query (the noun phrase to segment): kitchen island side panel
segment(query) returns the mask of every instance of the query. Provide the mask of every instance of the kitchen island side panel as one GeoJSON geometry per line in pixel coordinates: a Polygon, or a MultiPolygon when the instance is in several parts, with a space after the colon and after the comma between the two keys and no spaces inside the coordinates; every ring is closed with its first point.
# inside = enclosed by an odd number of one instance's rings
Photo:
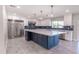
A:
{"type": "Polygon", "coordinates": [[[26,31],[25,32],[25,40],[30,41],[32,40],[32,32],[26,31]]]}
{"type": "Polygon", "coordinates": [[[59,35],[54,35],[56,36],[49,36],[48,39],[48,49],[49,49],[56,46],[57,44],[58,46],[59,40],[59,35]]]}

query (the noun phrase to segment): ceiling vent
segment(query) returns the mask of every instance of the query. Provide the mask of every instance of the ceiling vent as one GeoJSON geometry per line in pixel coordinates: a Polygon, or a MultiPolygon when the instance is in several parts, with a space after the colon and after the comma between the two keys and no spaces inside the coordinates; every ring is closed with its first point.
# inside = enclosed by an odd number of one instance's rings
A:
{"type": "Polygon", "coordinates": [[[20,8],[20,6],[14,5],[10,5],[10,7],[15,8],[20,8]]]}
{"type": "Polygon", "coordinates": [[[9,6],[15,8],[17,6],[13,5],[11,5],[9,6]]]}

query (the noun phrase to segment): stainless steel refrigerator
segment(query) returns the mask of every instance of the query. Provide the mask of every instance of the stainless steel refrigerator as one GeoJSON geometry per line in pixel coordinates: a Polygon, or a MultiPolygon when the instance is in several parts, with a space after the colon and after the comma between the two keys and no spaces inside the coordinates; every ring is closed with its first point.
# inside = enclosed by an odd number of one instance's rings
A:
{"type": "Polygon", "coordinates": [[[8,38],[10,39],[18,37],[22,37],[24,34],[24,21],[22,20],[13,20],[9,19],[8,22],[8,38]]]}

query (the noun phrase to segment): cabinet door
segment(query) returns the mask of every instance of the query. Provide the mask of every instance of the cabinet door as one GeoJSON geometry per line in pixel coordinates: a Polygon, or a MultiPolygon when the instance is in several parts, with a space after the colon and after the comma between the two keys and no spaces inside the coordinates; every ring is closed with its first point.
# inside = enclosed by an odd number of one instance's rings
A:
{"type": "Polygon", "coordinates": [[[41,44],[42,40],[42,35],[41,34],[37,34],[38,39],[38,43],[41,44]]]}
{"type": "Polygon", "coordinates": [[[49,49],[55,46],[59,43],[59,35],[55,35],[55,36],[48,37],[48,49],[49,49]]]}
{"type": "Polygon", "coordinates": [[[59,42],[59,35],[53,36],[54,38],[53,37],[54,41],[54,45],[57,45],[59,42]]]}
{"type": "Polygon", "coordinates": [[[50,37],[48,37],[48,49],[52,48],[54,45],[54,37],[52,36],[50,37]]]}
{"type": "Polygon", "coordinates": [[[26,30],[25,32],[25,40],[29,39],[28,38],[28,35],[26,30]]]}
{"type": "Polygon", "coordinates": [[[28,41],[32,40],[32,32],[25,31],[25,39],[28,41]]]}
{"type": "Polygon", "coordinates": [[[49,44],[47,42],[48,36],[43,35],[36,33],[32,33],[32,40],[38,44],[44,47],[45,48],[47,48],[47,44],[49,44]]]}
{"type": "Polygon", "coordinates": [[[39,38],[40,44],[41,45],[45,48],[47,48],[47,43],[48,45],[47,41],[48,37],[43,35],[40,35],[40,40],[39,38]]]}
{"type": "Polygon", "coordinates": [[[38,36],[36,33],[32,33],[32,35],[33,39],[32,37],[33,41],[37,43],[38,42],[37,38],[38,39],[37,35],[38,36]]]}

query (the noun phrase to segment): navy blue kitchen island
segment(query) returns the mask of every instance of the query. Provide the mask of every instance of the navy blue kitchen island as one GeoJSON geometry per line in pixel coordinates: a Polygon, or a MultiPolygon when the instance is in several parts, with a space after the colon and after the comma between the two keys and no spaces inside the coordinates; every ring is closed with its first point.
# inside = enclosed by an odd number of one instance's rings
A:
{"type": "Polygon", "coordinates": [[[28,41],[33,41],[43,47],[47,49],[49,49],[57,45],[58,45],[59,41],[60,41],[59,36],[59,35],[64,33],[65,32],[54,31],[50,30],[38,29],[34,30],[26,29],[25,32],[25,39],[28,41]]]}

